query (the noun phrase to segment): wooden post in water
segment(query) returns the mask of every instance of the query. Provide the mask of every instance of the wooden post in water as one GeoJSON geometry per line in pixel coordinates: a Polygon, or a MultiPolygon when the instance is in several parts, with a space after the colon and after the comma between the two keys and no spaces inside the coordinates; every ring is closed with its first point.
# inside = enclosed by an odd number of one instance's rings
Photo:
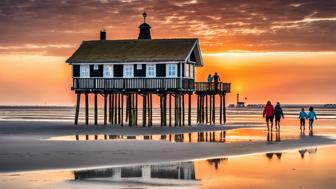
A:
{"type": "Polygon", "coordinates": [[[88,125],[89,123],[89,104],[88,93],[85,93],[85,124],[88,125]]]}
{"type": "Polygon", "coordinates": [[[113,120],[114,116],[114,93],[111,93],[110,99],[111,101],[110,114],[111,120],[111,124],[114,124],[114,118],[113,120]]]}
{"type": "Polygon", "coordinates": [[[212,122],[212,105],[213,105],[212,101],[212,97],[213,96],[209,95],[209,122],[211,126],[212,122]]]}
{"type": "Polygon", "coordinates": [[[172,103],[171,102],[172,96],[171,92],[169,95],[169,125],[171,128],[172,124],[172,103]]]}
{"type": "Polygon", "coordinates": [[[104,95],[104,125],[108,124],[107,123],[107,93],[102,94],[104,95]]]}
{"type": "Polygon", "coordinates": [[[178,95],[179,94],[175,93],[175,114],[174,112],[175,116],[175,127],[178,126],[178,95]]]}
{"type": "Polygon", "coordinates": [[[137,127],[138,123],[137,125],[138,121],[138,95],[136,92],[135,97],[135,124],[137,127]]]}
{"type": "Polygon", "coordinates": [[[220,109],[219,107],[220,113],[219,112],[220,116],[219,120],[220,118],[220,124],[222,124],[222,119],[223,121],[222,116],[223,107],[222,109],[223,103],[223,95],[220,94],[219,96],[220,98],[220,109]]]}
{"type": "Polygon", "coordinates": [[[121,118],[120,120],[121,116],[121,110],[120,112],[121,109],[121,105],[120,107],[121,103],[120,105],[121,100],[120,96],[121,98],[121,94],[119,92],[118,97],[118,123],[120,126],[121,122],[121,118]]]}
{"type": "Polygon", "coordinates": [[[182,96],[182,125],[185,126],[185,108],[184,99],[185,95],[183,93],[182,96]]]}
{"type": "Polygon", "coordinates": [[[143,127],[147,126],[146,125],[146,105],[147,103],[146,102],[147,94],[143,94],[143,127]]]}
{"type": "Polygon", "coordinates": [[[148,125],[151,126],[152,126],[153,111],[152,107],[153,109],[153,106],[152,93],[149,93],[149,119],[148,123],[149,121],[148,125]]]}
{"type": "Polygon", "coordinates": [[[191,123],[191,95],[193,94],[188,94],[188,124],[190,127],[191,123]]]}
{"type": "Polygon", "coordinates": [[[94,125],[97,125],[98,123],[98,110],[97,95],[99,94],[95,93],[94,94],[94,125]]]}
{"type": "Polygon", "coordinates": [[[77,92],[77,98],[76,109],[75,116],[75,120],[74,124],[77,125],[78,124],[78,120],[80,107],[80,99],[81,93],[79,92],[77,92]]]}
{"type": "Polygon", "coordinates": [[[118,100],[117,102],[118,97],[117,99],[118,95],[119,94],[115,93],[114,98],[114,103],[115,101],[114,106],[114,123],[117,124],[118,122],[117,117],[118,117],[117,115],[118,111],[117,113],[118,104],[118,100]]]}
{"type": "Polygon", "coordinates": [[[226,100],[225,99],[226,95],[224,92],[223,99],[223,112],[224,116],[223,114],[224,120],[224,125],[226,122],[226,100]]]}
{"type": "Polygon", "coordinates": [[[215,125],[215,106],[216,108],[215,104],[216,106],[215,99],[215,95],[213,95],[213,122],[215,125]]]}
{"type": "Polygon", "coordinates": [[[208,124],[209,119],[208,118],[209,114],[208,116],[208,96],[206,93],[205,98],[205,123],[208,124]]]}
{"type": "Polygon", "coordinates": [[[121,116],[120,121],[121,121],[120,125],[123,126],[123,122],[124,122],[123,118],[124,106],[124,95],[125,94],[121,93],[121,116]]]}
{"type": "Polygon", "coordinates": [[[109,103],[109,109],[108,107],[109,111],[109,122],[112,123],[112,119],[111,121],[112,117],[111,115],[112,107],[111,109],[112,105],[112,100],[111,99],[112,93],[109,93],[108,100],[109,100],[108,105],[109,103]]]}

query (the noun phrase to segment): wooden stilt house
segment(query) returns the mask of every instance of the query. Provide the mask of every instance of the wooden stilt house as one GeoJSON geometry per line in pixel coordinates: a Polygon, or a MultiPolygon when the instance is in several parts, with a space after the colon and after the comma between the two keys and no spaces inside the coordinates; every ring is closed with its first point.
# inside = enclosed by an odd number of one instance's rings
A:
{"type": "MultiPolygon", "coordinates": [[[[77,99],[75,121],[76,125],[78,121],[81,94],[85,95],[85,124],[89,123],[88,116],[89,112],[88,94],[94,94],[94,123],[98,124],[97,107],[97,95],[101,94],[104,98],[104,124],[110,123],[122,125],[127,122],[131,125],[137,125],[138,115],[138,95],[143,97],[142,118],[142,126],[152,125],[152,94],[160,95],[161,125],[167,125],[167,114],[169,115],[169,125],[172,125],[171,100],[173,95],[175,102],[175,125],[184,125],[184,96],[189,95],[188,104],[188,124],[191,125],[191,95],[195,93],[201,96],[208,94],[214,95],[219,94],[222,96],[230,91],[230,84],[224,83],[219,83],[218,88],[214,91],[208,83],[195,83],[195,67],[203,67],[203,62],[199,45],[199,41],[197,38],[177,39],[151,39],[150,29],[150,25],[146,23],[146,13],[143,13],[144,23],[139,26],[140,30],[138,39],[120,40],[106,40],[106,31],[100,31],[100,40],[84,41],[80,46],[66,62],[72,66],[73,74],[73,84],[72,89],[77,93],[77,99]],[[167,111],[167,97],[169,97],[169,114],[167,111]],[[124,111],[127,115],[124,117],[124,111]],[[126,102],[124,105],[124,98],[126,102]]],[[[224,121],[221,116],[220,122],[224,121]]],[[[199,123],[202,123],[201,118],[199,123]]]]}

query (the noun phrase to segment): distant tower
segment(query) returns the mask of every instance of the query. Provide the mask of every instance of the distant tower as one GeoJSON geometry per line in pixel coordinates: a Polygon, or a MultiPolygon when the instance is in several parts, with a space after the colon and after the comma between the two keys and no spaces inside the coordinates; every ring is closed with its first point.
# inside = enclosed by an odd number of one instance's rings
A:
{"type": "Polygon", "coordinates": [[[100,31],[100,40],[106,40],[106,32],[104,28],[100,31]]]}
{"type": "Polygon", "coordinates": [[[151,39],[151,35],[150,32],[151,26],[148,24],[146,22],[147,13],[145,12],[142,14],[144,19],[144,23],[143,23],[139,26],[140,30],[139,34],[138,39],[151,39]]]}
{"type": "MultiPolygon", "coordinates": [[[[238,108],[242,108],[245,107],[245,102],[241,102],[239,99],[239,93],[237,93],[237,103],[236,107],[238,108]]],[[[245,97],[245,99],[246,99],[246,98],[245,97]]]]}

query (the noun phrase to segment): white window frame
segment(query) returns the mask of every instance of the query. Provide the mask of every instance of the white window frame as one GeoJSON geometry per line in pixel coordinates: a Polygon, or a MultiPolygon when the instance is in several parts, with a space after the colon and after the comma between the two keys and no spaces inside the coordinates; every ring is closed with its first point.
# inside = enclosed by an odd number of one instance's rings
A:
{"type": "Polygon", "coordinates": [[[178,69],[177,64],[166,64],[166,77],[177,77],[178,71],[178,69]],[[170,73],[173,71],[173,69],[170,68],[174,68],[172,67],[176,68],[174,70],[175,70],[175,74],[174,75],[170,73]]]}
{"type": "Polygon", "coordinates": [[[103,77],[106,78],[113,78],[113,72],[114,74],[113,65],[111,64],[105,64],[104,66],[103,73],[103,77]]]}
{"type": "Polygon", "coordinates": [[[134,66],[133,64],[129,65],[129,64],[127,65],[123,65],[123,77],[127,78],[131,78],[134,77],[134,66]],[[130,70],[127,70],[128,69],[130,70]],[[128,74],[129,73],[131,74],[128,74]]]}
{"type": "Polygon", "coordinates": [[[156,77],[156,65],[154,64],[146,64],[146,77],[150,77],[151,78],[156,77]],[[149,68],[153,67],[151,68],[153,68],[153,75],[150,75],[151,72],[150,72],[149,68]]]}
{"type": "Polygon", "coordinates": [[[143,65],[141,64],[137,64],[136,67],[137,65],[136,69],[138,70],[142,70],[143,65]]]}
{"type": "Polygon", "coordinates": [[[89,78],[90,76],[90,65],[80,65],[80,78],[89,78]]]}
{"type": "Polygon", "coordinates": [[[98,64],[94,64],[94,70],[99,70],[99,65],[98,64]]]}
{"type": "Polygon", "coordinates": [[[190,64],[185,63],[184,66],[184,77],[189,78],[190,76],[190,64]]]}
{"type": "Polygon", "coordinates": [[[194,78],[194,64],[189,64],[190,68],[189,66],[190,75],[190,78],[194,78]]]}

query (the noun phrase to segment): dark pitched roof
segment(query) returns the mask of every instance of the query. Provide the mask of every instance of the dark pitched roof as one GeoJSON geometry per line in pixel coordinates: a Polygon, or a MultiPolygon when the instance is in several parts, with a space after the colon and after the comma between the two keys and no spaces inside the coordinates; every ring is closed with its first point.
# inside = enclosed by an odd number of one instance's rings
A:
{"type": "MultiPolygon", "coordinates": [[[[83,41],[79,48],[76,51],[66,62],[69,63],[113,63],[120,62],[124,63],[129,62],[154,62],[177,61],[185,61],[188,56],[193,49],[193,48],[198,48],[198,39],[194,38],[188,39],[163,39],[141,40],[105,40],[83,41]]],[[[200,61],[197,65],[203,65],[200,61]]],[[[196,56],[200,56],[199,52],[196,56]]]]}

